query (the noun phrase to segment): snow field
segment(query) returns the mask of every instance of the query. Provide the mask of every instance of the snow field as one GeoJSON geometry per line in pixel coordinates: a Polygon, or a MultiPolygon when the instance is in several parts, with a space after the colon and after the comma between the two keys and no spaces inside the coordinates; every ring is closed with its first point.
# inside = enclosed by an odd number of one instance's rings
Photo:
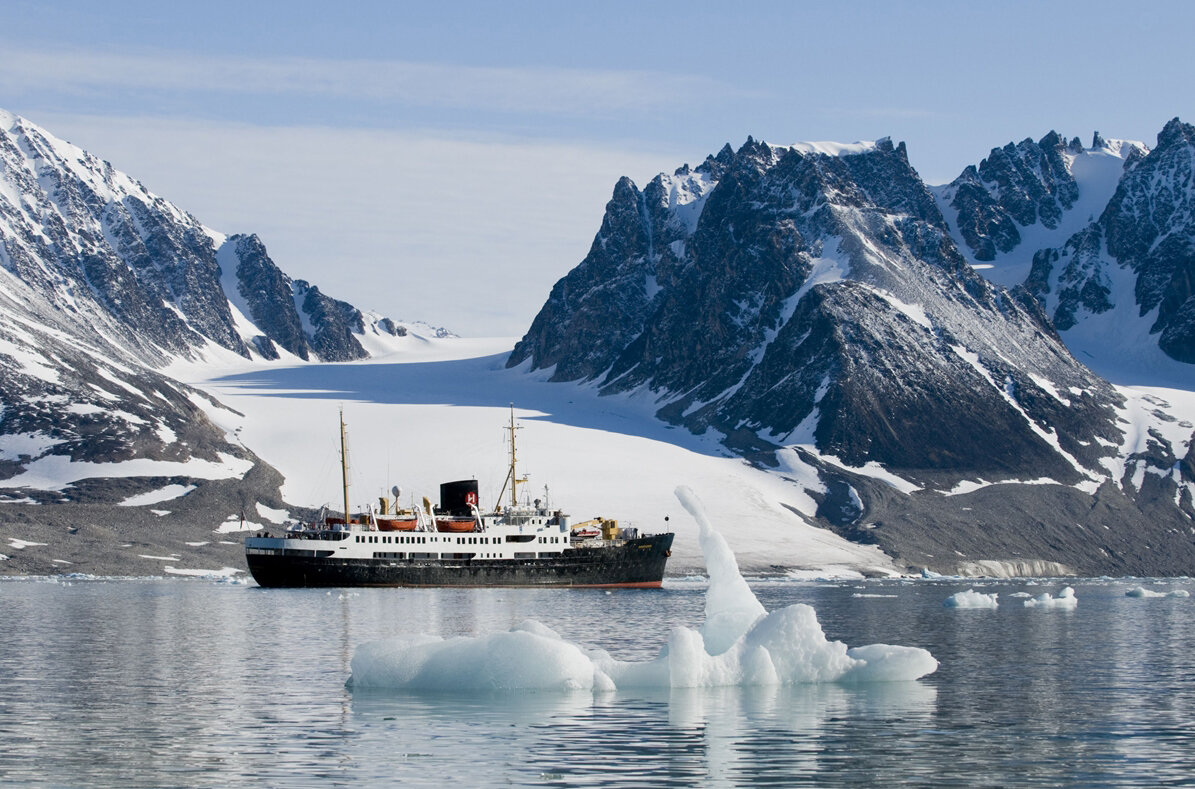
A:
{"type": "Polygon", "coordinates": [[[585,384],[547,383],[551,370],[532,373],[503,367],[513,339],[416,338],[402,353],[348,364],[274,366],[240,361],[216,371],[201,366],[173,368],[174,374],[210,393],[232,410],[206,408],[210,419],[284,474],[283,498],[298,506],[341,508],[338,409],[343,405],[348,432],[351,506],[364,508],[400,485],[403,506],[438,497],[439,483],[476,477],[484,506],[495,504],[507,471],[509,406],[515,404],[520,475],[531,475],[519,495],[547,499],[579,521],[600,516],[649,532],[676,531],[669,575],[703,568],[696,530],[684,519],[676,519],[677,501],[669,493],[680,484],[705,492],[709,514],[717,522],[735,524],[726,537],[742,566],[753,569],[834,567],[847,574],[899,575],[891,560],[875,547],[858,545],[811,525],[792,509],[811,516],[817,507],[801,483],[816,484],[794,454],[785,452],[785,467],[776,473],[759,469],[729,455],[713,436],[696,436],[657,421],[651,393],[603,398],[585,384]]]}

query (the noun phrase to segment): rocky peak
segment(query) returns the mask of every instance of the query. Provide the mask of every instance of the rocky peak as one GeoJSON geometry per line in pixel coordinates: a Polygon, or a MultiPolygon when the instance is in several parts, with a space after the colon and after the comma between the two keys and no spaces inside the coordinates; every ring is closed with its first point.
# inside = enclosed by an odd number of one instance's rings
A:
{"type": "Polygon", "coordinates": [[[1057,227],[1063,213],[1072,207],[1079,194],[1068,159],[1072,147],[1054,130],[1037,142],[1028,138],[1017,144],[1010,143],[1001,148],[994,148],[978,167],[969,166],[944,192],[948,203],[956,214],[959,233],[978,261],[992,261],[998,253],[1009,252],[1021,242],[1021,228],[1039,223],[1048,229],[1057,227]]]}
{"type": "Polygon", "coordinates": [[[1184,123],[1176,116],[1164,126],[1157,139],[1157,148],[1164,149],[1173,146],[1190,146],[1195,140],[1195,127],[1184,123]]]}

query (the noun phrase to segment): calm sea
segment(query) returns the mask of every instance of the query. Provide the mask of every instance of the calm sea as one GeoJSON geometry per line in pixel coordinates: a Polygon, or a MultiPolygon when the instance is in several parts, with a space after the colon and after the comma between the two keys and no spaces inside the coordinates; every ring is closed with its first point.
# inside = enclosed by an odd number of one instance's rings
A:
{"type": "Polygon", "coordinates": [[[705,588],[682,583],[658,591],[516,590],[274,590],[196,580],[0,580],[0,786],[271,787],[347,785],[460,786],[1112,786],[1195,785],[1195,598],[1132,598],[1124,594],[1134,587],[1195,590],[1192,581],[1072,581],[1079,603],[1072,611],[1026,608],[1012,593],[1057,591],[1063,584],[920,582],[760,582],[751,584],[769,611],[798,601],[814,605],[828,636],[854,646],[880,642],[928,648],[942,664],[937,673],[917,682],[846,688],[838,685],[610,694],[556,693],[474,696],[350,692],[345,686],[354,649],[364,641],[403,633],[474,634],[506,629],[531,617],[575,642],[605,648],[624,660],[653,658],[672,626],[701,624],[705,588]],[[957,610],[942,606],[948,595],[971,587],[1000,593],[998,610],[957,610]]]}

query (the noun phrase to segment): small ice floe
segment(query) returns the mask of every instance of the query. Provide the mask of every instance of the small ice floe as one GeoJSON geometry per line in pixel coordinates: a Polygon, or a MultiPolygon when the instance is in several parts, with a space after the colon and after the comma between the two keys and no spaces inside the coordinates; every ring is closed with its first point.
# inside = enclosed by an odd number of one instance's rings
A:
{"type": "Polygon", "coordinates": [[[696,496],[686,488],[677,488],[677,497],[700,526],[699,538],[710,580],[705,601],[705,621],[699,630],[675,625],[655,660],[622,662],[601,649],[590,649],[567,640],[541,623],[528,621],[508,631],[446,639],[428,635],[363,643],[354,652],[348,686],[354,690],[387,689],[474,692],[545,690],[611,691],[621,688],[683,688],[773,685],[826,682],[852,683],[914,680],[936,671],[939,662],[925,649],[877,644],[852,648],[841,642],[827,640],[811,605],[795,604],[769,613],[750,590],[725,539],[711,527],[696,496]]]}
{"type": "Polygon", "coordinates": [[[1163,592],[1147,589],[1141,585],[1125,592],[1126,597],[1143,598],[1187,598],[1191,595],[1185,590],[1172,590],[1167,592],[1163,592]]]}
{"type": "Polygon", "coordinates": [[[1077,606],[1077,599],[1072,587],[1067,586],[1062,589],[1055,598],[1048,593],[1044,593],[1033,598],[1024,600],[1024,605],[1027,607],[1072,609],[1077,606]]]}
{"type": "Polygon", "coordinates": [[[242,571],[238,568],[224,567],[217,570],[213,569],[202,569],[178,568],[171,566],[165,566],[164,571],[168,575],[186,576],[204,578],[216,578],[216,579],[233,577],[242,571]]]}
{"type": "Polygon", "coordinates": [[[988,593],[976,592],[973,588],[953,594],[944,601],[944,606],[949,608],[984,609],[996,609],[998,605],[998,593],[988,593]]]}

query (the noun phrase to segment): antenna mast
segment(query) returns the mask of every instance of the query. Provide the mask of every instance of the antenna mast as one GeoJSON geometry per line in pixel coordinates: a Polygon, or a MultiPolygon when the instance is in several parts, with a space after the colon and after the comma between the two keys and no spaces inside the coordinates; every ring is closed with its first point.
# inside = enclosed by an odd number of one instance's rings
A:
{"type": "MultiPolygon", "coordinates": [[[[511,496],[510,503],[512,507],[517,507],[517,485],[528,481],[529,477],[518,478],[516,471],[516,446],[515,433],[518,428],[515,424],[514,418],[513,403],[510,403],[510,421],[509,426],[503,429],[510,431],[510,464],[503,488],[499,495],[499,506],[506,486],[510,485],[511,496]]],[[[494,508],[498,510],[498,504],[494,508]]]]}
{"type": "Polygon", "coordinates": [[[350,519],[349,510],[348,484],[347,470],[348,464],[345,425],[343,417],[343,406],[340,409],[340,440],[342,475],[342,482],[344,513],[344,519],[347,526],[350,519]]]}

